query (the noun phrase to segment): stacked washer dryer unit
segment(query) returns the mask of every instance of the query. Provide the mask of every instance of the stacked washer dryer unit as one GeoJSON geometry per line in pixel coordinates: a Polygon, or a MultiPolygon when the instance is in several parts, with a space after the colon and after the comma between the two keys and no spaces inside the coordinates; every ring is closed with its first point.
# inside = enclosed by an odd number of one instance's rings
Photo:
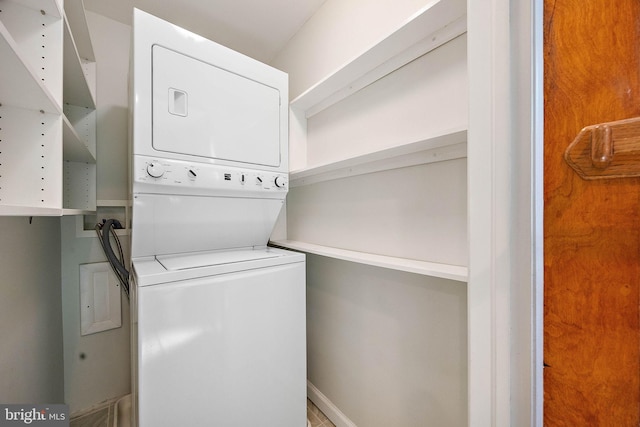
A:
{"type": "Polygon", "coordinates": [[[288,190],[288,82],[286,74],[145,13],[134,10],[131,82],[133,119],[132,130],[132,257],[133,423],[140,427],[248,427],[253,426],[306,427],[305,284],[305,255],[266,247],[288,190]]]}

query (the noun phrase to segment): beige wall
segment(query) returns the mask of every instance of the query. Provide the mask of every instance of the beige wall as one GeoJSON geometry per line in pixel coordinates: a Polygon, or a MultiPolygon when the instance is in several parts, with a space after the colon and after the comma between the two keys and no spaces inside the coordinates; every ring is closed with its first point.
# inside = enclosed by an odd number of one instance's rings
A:
{"type": "Polygon", "coordinates": [[[63,372],[62,323],[60,289],[60,218],[34,217],[30,225],[28,217],[1,217],[0,225],[0,403],[63,403],[63,372]]]}

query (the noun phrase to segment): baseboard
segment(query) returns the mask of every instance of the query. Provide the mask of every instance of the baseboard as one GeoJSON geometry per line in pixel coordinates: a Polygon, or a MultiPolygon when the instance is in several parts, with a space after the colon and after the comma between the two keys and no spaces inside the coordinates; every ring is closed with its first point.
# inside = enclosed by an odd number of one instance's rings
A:
{"type": "Polygon", "coordinates": [[[341,412],[337,406],[332,402],[317,388],[307,379],[307,396],[333,423],[337,427],[357,427],[345,414],[341,412]]]}

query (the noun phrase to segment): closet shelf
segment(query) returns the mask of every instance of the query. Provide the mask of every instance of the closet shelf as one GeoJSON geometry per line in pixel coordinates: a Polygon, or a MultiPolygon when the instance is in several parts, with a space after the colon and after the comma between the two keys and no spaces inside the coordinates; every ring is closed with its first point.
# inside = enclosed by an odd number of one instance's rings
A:
{"type": "Polygon", "coordinates": [[[404,65],[466,32],[466,2],[462,0],[437,0],[431,2],[406,22],[369,48],[365,50],[293,100],[289,106],[295,111],[302,111],[308,118],[347,97],[404,65]]]}
{"type": "Polygon", "coordinates": [[[0,216],[62,216],[62,209],[57,208],[41,207],[32,206],[14,205],[0,205],[0,216]]]}
{"type": "Polygon", "coordinates": [[[63,156],[64,160],[88,163],[96,163],[95,156],[91,153],[89,149],[79,136],[75,129],[66,116],[63,116],[63,156]]]}
{"type": "Polygon", "coordinates": [[[86,215],[94,215],[96,214],[96,210],[71,209],[65,208],[62,211],[62,215],[65,216],[86,215]]]}
{"type": "Polygon", "coordinates": [[[74,39],[79,57],[83,60],[95,62],[95,57],[88,28],[83,0],[65,0],[65,14],[72,33],[74,35],[74,39]]]}
{"type": "Polygon", "coordinates": [[[62,114],[55,99],[28,61],[22,54],[19,47],[3,23],[0,20],[0,59],[0,76],[12,76],[11,83],[0,85],[0,104],[33,110],[40,110],[47,113],[62,114]]]}
{"type": "Polygon", "coordinates": [[[433,136],[414,142],[378,151],[347,159],[290,172],[290,187],[293,188],[325,181],[394,169],[466,157],[467,153],[466,143],[467,139],[467,129],[460,128],[449,131],[442,134],[433,136]]]}
{"type": "Polygon", "coordinates": [[[361,252],[335,248],[298,241],[288,240],[269,241],[272,245],[317,255],[353,262],[433,277],[443,278],[456,281],[466,282],[468,277],[468,271],[467,267],[421,261],[395,257],[372,254],[361,252]]]}
{"type": "Polygon", "coordinates": [[[84,70],[85,64],[80,57],[68,22],[65,16],[64,23],[64,46],[63,50],[64,54],[63,93],[64,102],[74,105],[95,109],[95,99],[94,94],[89,85],[87,75],[84,70]]]}

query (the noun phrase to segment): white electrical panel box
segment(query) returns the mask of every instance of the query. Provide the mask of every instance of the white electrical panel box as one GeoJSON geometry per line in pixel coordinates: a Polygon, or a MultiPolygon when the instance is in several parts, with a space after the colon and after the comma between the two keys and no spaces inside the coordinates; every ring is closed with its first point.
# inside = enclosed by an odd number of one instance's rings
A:
{"type": "Polygon", "coordinates": [[[119,282],[108,263],[80,264],[80,277],[81,331],[82,336],[121,327],[121,302],[119,282]]]}

